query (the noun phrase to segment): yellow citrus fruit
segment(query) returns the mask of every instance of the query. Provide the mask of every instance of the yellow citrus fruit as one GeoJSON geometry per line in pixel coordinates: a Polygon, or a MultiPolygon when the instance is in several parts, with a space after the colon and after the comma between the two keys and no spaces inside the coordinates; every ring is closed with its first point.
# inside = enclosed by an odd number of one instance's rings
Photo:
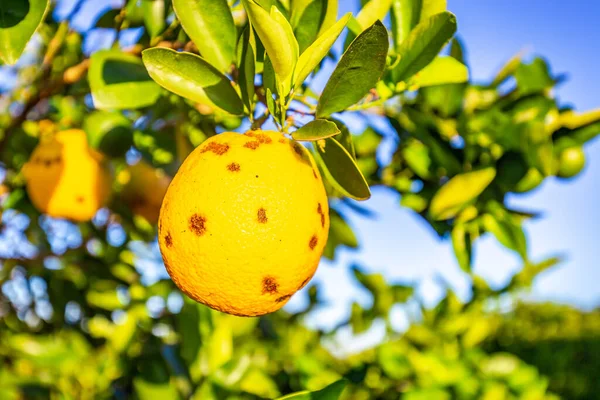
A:
{"type": "Polygon", "coordinates": [[[563,178],[570,178],[574,177],[580,173],[585,166],[586,159],[585,154],[581,146],[575,146],[567,148],[560,152],[558,159],[558,165],[557,176],[563,178]]]}
{"type": "Polygon", "coordinates": [[[111,176],[101,154],[89,148],[85,132],[76,129],[63,131],[42,139],[23,168],[27,191],[35,207],[40,211],[53,217],[69,219],[75,221],[86,221],[91,219],[99,208],[105,205],[110,195],[111,176]]]}
{"type": "Polygon", "coordinates": [[[156,169],[144,161],[140,161],[124,170],[122,177],[126,181],[121,193],[123,200],[131,209],[134,214],[140,215],[154,225],[158,220],[161,205],[165,194],[171,180],[162,170],[156,169]]]}
{"type": "Polygon", "coordinates": [[[329,212],[326,194],[320,175],[309,152],[302,146],[277,132],[256,130],[241,134],[228,132],[211,137],[191,153],[181,166],[168,189],[161,208],[159,223],[159,245],[168,272],[178,287],[191,298],[219,311],[242,316],[257,316],[275,311],[282,307],[294,293],[306,285],[315,272],[327,240],[329,225],[329,212]]]}

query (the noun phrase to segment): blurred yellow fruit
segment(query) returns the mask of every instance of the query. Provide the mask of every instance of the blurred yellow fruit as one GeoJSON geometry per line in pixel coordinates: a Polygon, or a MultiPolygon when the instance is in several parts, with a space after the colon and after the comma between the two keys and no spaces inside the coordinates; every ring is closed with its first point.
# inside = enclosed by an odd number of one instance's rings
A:
{"type": "Polygon", "coordinates": [[[154,225],[158,220],[161,205],[165,194],[171,180],[162,170],[156,169],[144,161],[141,161],[136,164],[127,168],[124,172],[126,182],[122,190],[121,195],[124,201],[131,209],[134,214],[140,215],[154,225]]]}
{"type": "Polygon", "coordinates": [[[53,217],[69,219],[75,221],[86,221],[91,219],[99,208],[105,205],[110,195],[111,176],[101,154],[88,147],[86,135],[82,130],[66,130],[43,138],[33,152],[29,160],[23,168],[27,191],[32,202],[38,210],[53,217]]]}
{"type": "Polygon", "coordinates": [[[306,285],[315,272],[328,237],[329,223],[328,203],[322,180],[310,154],[303,146],[288,139],[280,133],[269,131],[250,131],[243,135],[229,132],[213,136],[192,152],[182,165],[173,180],[164,199],[159,220],[159,245],[168,272],[178,287],[191,298],[219,311],[242,316],[257,316],[275,311],[282,307],[294,293],[306,285]]]}
{"type": "Polygon", "coordinates": [[[558,167],[557,176],[563,178],[570,178],[574,177],[580,173],[585,166],[586,159],[585,154],[581,146],[576,146],[567,148],[560,152],[558,159],[558,167]]]}

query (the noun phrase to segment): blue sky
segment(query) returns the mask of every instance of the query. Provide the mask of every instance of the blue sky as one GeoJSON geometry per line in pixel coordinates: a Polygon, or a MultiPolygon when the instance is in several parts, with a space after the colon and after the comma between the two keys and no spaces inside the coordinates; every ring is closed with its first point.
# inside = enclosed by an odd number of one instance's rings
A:
{"type": "MultiPolygon", "coordinates": [[[[600,107],[600,77],[596,71],[600,57],[597,52],[600,35],[596,20],[600,13],[600,3],[592,0],[572,2],[534,0],[520,1],[478,1],[448,0],[448,9],[457,15],[459,35],[463,40],[472,78],[476,81],[485,81],[492,77],[506,60],[521,50],[548,58],[554,73],[568,73],[568,81],[557,89],[556,94],[562,102],[574,104],[579,111],[600,107]]],[[[356,261],[370,271],[381,272],[392,281],[419,282],[419,295],[429,304],[434,304],[442,294],[442,289],[436,282],[440,276],[461,294],[467,296],[467,280],[456,264],[449,241],[440,241],[410,210],[399,208],[399,199],[385,191],[374,190],[372,198],[363,204],[379,213],[378,219],[371,221],[351,214],[351,222],[361,241],[361,249],[357,252],[343,251],[339,260],[334,263],[322,262],[315,279],[322,285],[327,304],[308,322],[330,328],[334,322],[349,312],[348,306],[353,301],[368,303],[368,296],[353,284],[348,266],[356,261]]],[[[531,299],[563,302],[587,308],[600,304],[600,271],[597,260],[597,226],[600,221],[600,189],[595,182],[600,182],[600,141],[596,140],[584,148],[589,162],[584,171],[576,180],[568,182],[550,179],[531,194],[516,196],[509,199],[512,205],[543,212],[543,218],[525,224],[532,259],[536,261],[555,254],[566,254],[567,261],[540,276],[535,282],[531,299]]],[[[519,259],[496,243],[491,236],[478,240],[475,250],[475,271],[494,285],[502,284],[521,268],[519,259]]],[[[400,309],[396,314],[398,327],[402,328],[408,320],[400,309]]],[[[341,13],[355,10],[353,2],[343,2],[341,13]]],[[[368,335],[372,341],[383,333],[381,327],[375,327],[376,334],[368,335]]],[[[297,297],[290,306],[301,305],[302,299],[297,297]]],[[[340,336],[348,339],[347,331],[340,336]]]]}

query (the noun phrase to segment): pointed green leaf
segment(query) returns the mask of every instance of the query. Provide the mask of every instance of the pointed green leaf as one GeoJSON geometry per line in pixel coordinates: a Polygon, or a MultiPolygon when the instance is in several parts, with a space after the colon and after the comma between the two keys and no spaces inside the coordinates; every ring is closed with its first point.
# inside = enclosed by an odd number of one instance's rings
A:
{"type": "Polygon", "coordinates": [[[144,24],[148,32],[149,36],[153,38],[157,36],[164,30],[165,26],[165,4],[164,0],[144,0],[140,2],[143,13],[144,24]]]}
{"type": "Polygon", "coordinates": [[[237,54],[239,76],[238,81],[243,101],[248,111],[248,115],[252,115],[254,103],[255,88],[254,86],[256,63],[256,43],[253,31],[250,26],[247,26],[240,37],[238,45],[238,56],[237,54]]]}
{"type": "Polygon", "coordinates": [[[319,37],[327,30],[335,24],[337,18],[338,12],[338,0],[326,0],[326,12],[321,23],[321,27],[319,31],[318,36],[319,37]]]}
{"type": "Polygon", "coordinates": [[[127,54],[117,50],[101,50],[91,55],[88,78],[95,107],[99,109],[122,109],[146,107],[155,103],[161,93],[161,88],[151,79],[139,58],[133,55],[127,54]]]}
{"type": "Polygon", "coordinates": [[[353,140],[352,135],[346,125],[341,121],[334,118],[330,118],[331,121],[334,122],[340,131],[340,134],[332,138],[342,145],[345,149],[351,156],[353,160],[356,160],[356,154],[353,140]]]}
{"type": "Polygon", "coordinates": [[[588,125],[595,123],[600,122],[600,108],[591,110],[581,113],[577,113],[573,111],[568,111],[560,114],[558,118],[560,126],[566,127],[570,129],[576,129],[588,125]]]}
{"type": "Polygon", "coordinates": [[[0,3],[0,60],[7,64],[13,64],[17,62],[24,50],[28,42],[44,19],[45,15],[49,8],[50,0],[2,0],[0,3]]]}
{"type": "Polygon", "coordinates": [[[459,265],[462,270],[468,273],[471,271],[471,260],[472,256],[471,239],[470,235],[464,224],[456,224],[452,230],[451,235],[452,243],[454,252],[459,265]]]}
{"type": "Polygon", "coordinates": [[[456,31],[456,18],[451,12],[444,12],[435,15],[417,25],[399,47],[398,52],[400,59],[392,71],[392,77],[395,82],[405,81],[433,61],[443,47],[452,37],[456,31]]]}
{"type": "Polygon", "coordinates": [[[314,70],[328,53],[330,49],[345,27],[352,13],[346,13],[338,22],[325,32],[300,55],[294,74],[294,87],[299,87],[313,70],[314,70]]]}
{"type": "Polygon", "coordinates": [[[469,73],[467,67],[452,57],[448,56],[439,56],[419,72],[414,75],[410,82],[411,85],[415,85],[419,87],[431,86],[455,83],[462,83],[467,81],[469,77],[469,73]]]}
{"type": "Polygon", "coordinates": [[[355,39],[344,53],[336,68],[329,79],[319,100],[316,112],[317,117],[325,117],[335,112],[339,112],[356,103],[375,85],[381,76],[385,67],[389,43],[387,31],[381,22],[378,21],[363,32],[355,39]]]}
{"type": "Polygon", "coordinates": [[[311,121],[294,132],[293,131],[292,135],[294,139],[300,141],[314,141],[331,137],[340,133],[340,131],[335,123],[327,120],[321,119],[317,119],[312,121],[311,121]]]}
{"type": "Polygon", "coordinates": [[[316,142],[315,146],[317,158],[327,178],[334,187],[346,196],[359,200],[365,200],[371,197],[370,189],[358,166],[346,149],[337,141],[333,137],[316,142]]]}
{"type": "Polygon", "coordinates": [[[243,103],[227,77],[222,74],[214,67],[202,58],[192,53],[180,52],[165,48],[153,48],[143,51],[142,56],[143,61],[151,77],[164,88],[193,101],[216,106],[232,114],[242,114],[244,110],[243,103]]]}
{"type": "Polygon", "coordinates": [[[444,220],[452,218],[461,210],[468,205],[478,197],[494,179],[496,172],[493,167],[489,167],[483,169],[467,172],[454,176],[437,191],[431,201],[429,212],[431,217],[435,220],[444,220]]]}
{"type": "Polygon", "coordinates": [[[244,6],[248,14],[252,26],[256,32],[265,48],[275,72],[281,83],[290,78],[298,58],[298,43],[294,37],[292,28],[287,20],[274,5],[269,13],[253,0],[243,0],[244,6]]]}
{"type": "Polygon", "coordinates": [[[234,60],[237,34],[232,15],[226,0],[173,0],[173,8],[185,31],[198,48],[203,58],[222,72],[228,71],[234,60]]]}

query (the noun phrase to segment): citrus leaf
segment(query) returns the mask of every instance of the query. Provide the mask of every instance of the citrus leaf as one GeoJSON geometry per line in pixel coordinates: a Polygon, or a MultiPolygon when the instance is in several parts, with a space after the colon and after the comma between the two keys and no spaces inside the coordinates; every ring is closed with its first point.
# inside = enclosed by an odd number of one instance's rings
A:
{"type": "Polygon", "coordinates": [[[459,265],[462,270],[466,272],[470,272],[471,270],[472,248],[471,245],[471,237],[464,224],[456,224],[452,230],[451,235],[452,243],[454,252],[459,265]]]}
{"type": "Polygon", "coordinates": [[[293,34],[292,28],[287,20],[275,6],[271,7],[271,12],[269,13],[253,0],[242,0],[253,28],[256,32],[265,48],[277,77],[283,82],[290,78],[298,58],[298,44],[293,34]]]}
{"type": "Polygon", "coordinates": [[[163,87],[190,100],[205,104],[214,105],[232,114],[242,114],[244,110],[243,103],[227,77],[201,57],[191,53],[179,52],[165,48],[153,48],[142,51],[142,59],[152,78],[163,87]]]}
{"type": "Polygon", "coordinates": [[[325,117],[335,112],[341,111],[359,101],[377,82],[381,76],[385,67],[389,43],[387,31],[382,22],[378,21],[363,32],[355,39],[344,53],[336,68],[329,79],[319,100],[316,112],[317,117],[325,117]]]}
{"type": "Polygon", "coordinates": [[[335,382],[318,391],[303,391],[294,393],[281,397],[275,400],[338,400],[346,386],[348,382],[344,379],[335,382]]]}
{"type": "Polygon", "coordinates": [[[333,138],[327,138],[317,142],[315,146],[315,153],[326,176],[332,185],[343,194],[357,200],[367,200],[371,195],[369,187],[357,164],[345,148],[337,141],[333,138]]]}
{"type": "Polygon", "coordinates": [[[521,63],[521,60],[523,56],[523,52],[519,52],[508,60],[503,66],[497,74],[493,81],[491,85],[496,86],[505,81],[509,76],[513,74],[521,63]]]}
{"type": "Polygon", "coordinates": [[[436,14],[446,11],[447,7],[447,0],[421,0],[421,7],[419,19],[419,22],[424,21],[436,14]]]}
{"type": "Polygon", "coordinates": [[[392,33],[396,50],[397,52],[402,42],[407,38],[414,26],[418,23],[420,15],[420,4],[422,0],[393,0],[391,8],[392,33]]]}
{"type": "Polygon", "coordinates": [[[111,157],[121,157],[127,152],[133,143],[133,130],[131,127],[131,122],[122,114],[118,112],[100,111],[95,111],[84,120],[83,129],[86,133],[90,147],[98,150],[111,157]]]}
{"type": "Polygon", "coordinates": [[[317,119],[312,121],[311,121],[294,132],[293,131],[292,135],[294,139],[300,141],[314,141],[331,137],[340,133],[340,131],[335,123],[327,120],[321,119],[317,119]]]}
{"type": "Polygon", "coordinates": [[[252,29],[248,26],[247,26],[240,37],[238,45],[238,56],[237,54],[239,75],[238,84],[239,82],[242,99],[248,111],[249,115],[252,115],[253,110],[255,89],[254,84],[256,65],[256,43],[252,29]]]}
{"type": "Polygon", "coordinates": [[[452,37],[456,31],[456,18],[451,12],[443,12],[432,16],[426,20],[419,23],[411,32],[407,38],[403,41],[398,49],[400,60],[392,71],[392,77],[395,82],[405,81],[433,61],[443,47],[452,37]]]}
{"type": "Polygon", "coordinates": [[[439,56],[419,72],[413,76],[410,84],[420,87],[439,85],[454,83],[462,83],[467,81],[469,77],[469,73],[466,66],[452,57],[448,56],[439,56]]]}
{"type": "Polygon", "coordinates": [[[337,127],[340,131],[340,134],[332,138],[342,145],[351,156],[353,160],[356,160],[356,155],[353,138],[347,126],[341,121],[334,118],[328,119],[335,123],[337,127]]]}
{"type": "Polygon", "coordinates": [[[17,62],[24,50],[27,43],[35,32],[44,19],[45,15],[49,8],[50,0],[1,0],[0,5],[0,60],[7,64],[13,64],[17,62]]]}
{"type": "Polygon", "coordinates": [[[326,12],[327,0],[313,0],[305,7],[297,23],[290,21],[291,24],[294,28],[294,34],[298,42],[299,48],[299,52],[302,53],[315,41],[319,34],[322,22],[326,12]]]}
{"type": "Polygon", "coordinates": [[[94,106],[99,109],[117,109],[140,108],[154,104],[161,93],[161,88],[151,79],[139,58],[133,55],[127,54],[117,50],[102,50],[93,54],[90,59],[90,66],[88,75],[94,106]]]}
{"type": "Polygon", "coordinates": [[[322,21],[320,31],[319,29],[318,38],[328,29],[335,24],[337,18],[338,12],[338,0],[326,0],[326,11],[322,21]]]}
{"type": "Polygon", "coordinates": [[[294,87],[299,87],[313,70],[314,70],[328,53],[330,49],[345,27],[352,13],[347,13],[337,22],[304,51],[299,58],[294,74],[294,87]]]}
{"type": "Polygon", "coordinates": [[[482,223],[485,230],[493,234],[500,243],[507,248],[516,252],[521,256],[523,260],[527,260],[527,243],[525,235],[520,225],[516,224],[509,220],[504,219],[504,220],[497,218],[490,214],[485,214],[482,218],[482,223]]]}
{"type": "Polygon", "coordinates": [[[227,71],[234,60],[237,34],[232,14],[226,0],[173,0],[173,8],[185,31],[198,48],[203,58],[222,72],[227,71]]]}
{"type": "MultiPolygon", "coordinates": [[[[355,18],[362,31],[363,31],[372,25],[377,21],[381,21],[384,20],[392,4],[392,0],[372,0],[367,3],[364,6],[360,11],[355,18]]],[[[355,32],[356,34],[361,33],[359,32],[355,32]]]]}
{"type": "Polygon", "coordinates": [[[145,25],[148,32],[149,36],[153,38],[157,36],[164,30],[165,26],[165,5],[164,0],[145,0],[141,2],[141,8],[143,12],[144,25],[145,25]]]}
{"type": "Polygon", "coordinates": [[[456,175],[447,182],[436,192],[431,201],[429,212],[431,217],[435,220],[445,220],[453,217],[461,210],[479,196],[492,181],[496,174],[496,170],[492,167],[482,169],[468,172],[456,175]]]}

